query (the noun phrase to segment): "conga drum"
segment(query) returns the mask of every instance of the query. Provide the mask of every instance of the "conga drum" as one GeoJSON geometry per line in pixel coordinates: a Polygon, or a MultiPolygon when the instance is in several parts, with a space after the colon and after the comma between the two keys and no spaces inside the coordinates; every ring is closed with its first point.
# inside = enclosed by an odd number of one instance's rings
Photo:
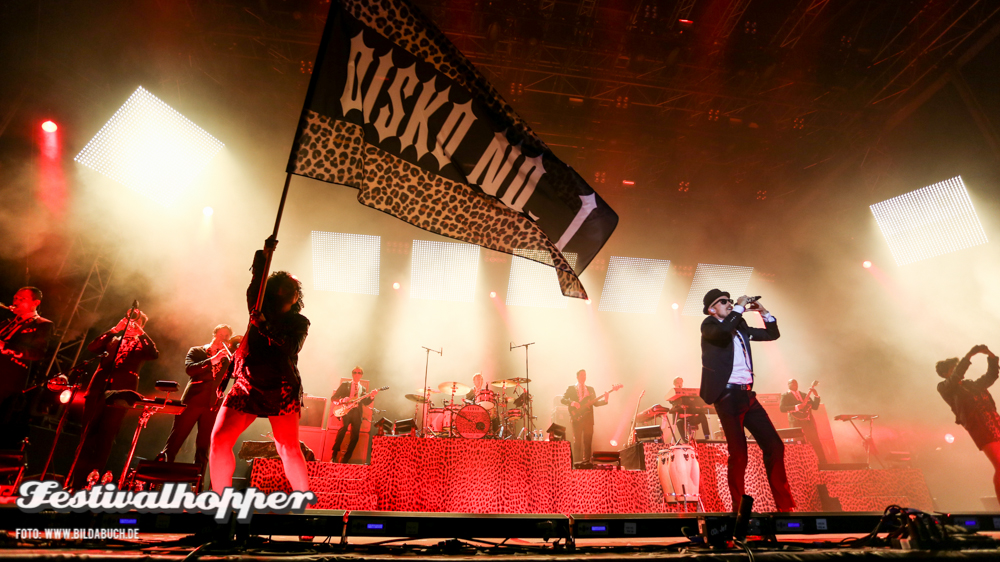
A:
{"type": "Polygon", "coordinates": [[[657,465],[659,478],[664,494],[665,501],[671,503],[691,501],[698,502],[700,498],[699,491],[700,468],[695,450],[691,445],[676,445],[668,449],[658,451],[657,465]]]}

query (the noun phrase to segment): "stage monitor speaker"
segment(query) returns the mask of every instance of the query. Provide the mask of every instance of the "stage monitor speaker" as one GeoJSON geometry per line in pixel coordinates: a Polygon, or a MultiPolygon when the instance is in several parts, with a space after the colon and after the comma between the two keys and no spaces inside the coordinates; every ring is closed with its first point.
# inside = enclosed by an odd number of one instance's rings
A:
{"type": "Polygon", "coordinates": [[[317,427],[299,427],[299,437],[300,441],[316,454],[316,460],[321,460],[322,453],[325,449],[325,443],[328,431],[317,427]]]}
{"type": "Polygon", "coordinates": [[[303,398],[302,410],[300,420],[300,427],[322,428],[324,424],[327,400],[326,398],[306,395],[303,398]]]}

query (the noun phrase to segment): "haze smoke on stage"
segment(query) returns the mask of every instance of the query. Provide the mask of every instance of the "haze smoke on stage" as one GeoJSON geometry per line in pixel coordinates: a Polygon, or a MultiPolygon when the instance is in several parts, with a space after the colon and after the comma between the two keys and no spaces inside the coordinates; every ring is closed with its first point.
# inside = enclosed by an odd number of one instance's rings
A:
{"type": "Polygon", "coordinates": [[[418,240],[414,240],[411,255],[411,273],[410,298],[464,302],[472,302],[476,296],[477,276],[480,264],[480,247],[472,244],[418,240]]]}
{"type": "Polygon", "coordinates": [[[704,305],[702,300],[707,292],[713,288],[717,288],[730,293],[734,299],[745,292],[754,269],[750,267],[699,263],[695,272],[684,306],[683,315],[688,316],[703,316],[704,305]]]}

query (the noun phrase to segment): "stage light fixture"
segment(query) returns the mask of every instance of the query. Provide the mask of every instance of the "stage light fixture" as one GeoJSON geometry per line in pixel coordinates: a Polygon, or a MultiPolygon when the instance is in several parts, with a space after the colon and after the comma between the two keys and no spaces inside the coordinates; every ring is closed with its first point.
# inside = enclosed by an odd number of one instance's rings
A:
{"type": "Polygon", "coordinates": [[[862,265],[865,269],[871,268],[872,264],[872,262],[867,260],[865,260],[862,265]]]}
{"type": "Polygon", "coordinates": [[[671,261],[654,259],[611,256],[601,296],[599,310],[644,314],[652,314],[656,312],[671,261]]]}
{"type": "Polygon", "coordinates": [[[74,160],[109,178],[164,205],[170,205],[179,198],[224,145],[171,107],[140,87],[85,146],[74,160]]]}
{"type": "Polygon", "coordinates": [[[202,212],[205,217],[209,217],[213,216],[214,212],[214,210],[211,206],[207,206],[205,207],[204,207],[202,212]]]}
{"type": "Polygon", "coordinates": [[[618,445],[616,440],[612,439],[610,442],[610,444],[612,447],[616,447],[618,445]]]}
{"type": "Polygon", "coordinates": [[[480,254],[480,247],[472,244],[414,240],[411,255],[411,276],[410,297],[420,299],[466,302],[472,302],[474,298],[480,254]]]}
{"type": "Polygon", "coordinates": [[[495,291],[491,291],[490,294],[490,298],[496,298],[497,294],[495,291]]]}
{"type": "Polygon", "coordinates": [[[678,310],[679,308],[679,304],[675,302],[676,303],[672,303],[671,308],[674,310],[678,310]]]}
{"type": "Polygon", "coordinates": [[[698,263],[682,314],[686,316],[702,316],[703,303],[702,299],[708,291],[714,288],[729,292],[734,299],[744,293],[748,284],[753,271],[753,267],[709,264],[698,263]]]}
{"type": "Polygon", "coordinates": [[[379,295],[380,246],[381,241],[379,236],[313,231],[311,236],[313,263],[313,283],[316,290],[374,295],[379,295]]]}
{"type": "Polygon", "coordinates": [[[949,433],[944,436],[945,441],[949,444],[954,443],[955,439],[954,435],[949,433]]]}
{"type": "Polygon", "coordinates": [[[41,126],[42,130],[47,133],[52,133],[57,132],[58,128],[57,124],[50,120],[46,120],[48,121],[43,122],[41,126]]]}
{"type": "Polygon", "coordinates": [[[400,283],[396,282],[394,282],[392,286],[394,290],[399,290],[401,286],[400,283]]]}
{"type": "MultiPolygon", "coordinates": [[[[516,249],[512,259],[506,301],[506,306],[524,306],[550,308],[566,308],[569,299],[562,295],[555,269],[546,263],[552,263],[548,252],[516,249]]],[[[576,267],[577,253],[568,252],[563,255],[572,268],[576,267]]]]}
{"type": "Polygon", "coordinates": [[[957,177],[875,204],[870,207],[897,263],[900,266],[987,243],[987,238],[961,177],[957,177]]]}

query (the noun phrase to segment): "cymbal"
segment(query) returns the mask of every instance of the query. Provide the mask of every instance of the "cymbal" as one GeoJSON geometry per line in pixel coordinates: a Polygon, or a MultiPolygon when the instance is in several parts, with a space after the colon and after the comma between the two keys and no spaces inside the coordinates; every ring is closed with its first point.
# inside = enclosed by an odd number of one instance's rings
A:
{"type": "Polygon", "coordinates": [[[444,382],[438,385],[439,391],[444,393],[465,394],[471,390],[471,387],[458,382],[444,382]]]}
{"type": "Polygon", "coordinates": [[[495,386],[514,385],[525,384],[532,382],[528,379],[523,377],[514,377],[514,378],[498,380],[490,383],[495,386]]]}
{"type": "MultiPolygon", "coordinates": [[[[426,389],[423,389],[425,394],[441,393],[440,392],[442,391],[440,391],[435,388],[431,387],[427,387],[426,389]]],[[[421,389],[414,389],[417,393],[421,392],[421,389]]]]}
{"type": "Polygon", "coordinates": [[[429,403],[430,401],[429,399],[421,396],[417,394],[405,394],[405,398],[411,401],[418,403],[429,403]]]}

